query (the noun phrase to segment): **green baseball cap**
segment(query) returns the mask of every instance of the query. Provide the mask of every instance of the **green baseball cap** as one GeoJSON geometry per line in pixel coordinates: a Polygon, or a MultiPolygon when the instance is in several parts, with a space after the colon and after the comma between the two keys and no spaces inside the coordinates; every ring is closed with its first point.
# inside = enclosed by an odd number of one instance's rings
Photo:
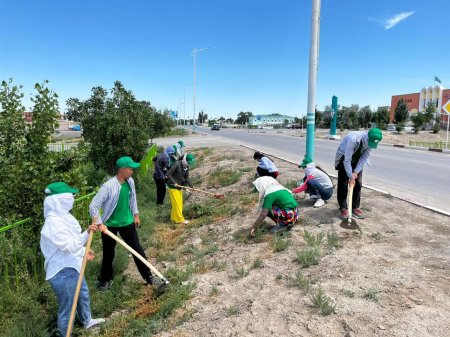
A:
{"type": "Polygon", "coordinates": [[[195,157],[191,154],[187,154],[186,157],[186,161],[187,161],[189,165],[193,165],[195,162],[195,157]]]}
{"type": "Polygon", "coordinates": [[[45,193],[49,195],[54,195],[64,193],[70,193],[74,194],[79,193],[79,189],[72,188],[64,182],[55,182],[48,185],[45,190],[45,193]]]}
{"type": "Polygon", "coordinates": [[[376,128],[373,128],[369,130],[368,135],[368,146],[373,149],[376,149],[378,144],[382,139],[382,132],[380,129],[376,128]]]}
{"type": "Polygon", "coordinates": [[[298,166],[298,167],[305,168],[306,168],[307,165],[313,162],[314,161],[310,158],[306,156],[305,156],[303,160],[298,166]]]}
{"type": "Polygon", "coordinates": [[[184,148],[185,144],[183,140],[179,140],[178,143],[182,148],[183,146],[184,148]]]}
{"type": "Polygon", "coordinates": [[[140,167],[140,163],[138,163],[134,162],[132,158],[127,156],[126,156],[119,158],[116,162],[116,166],[119,168],[134,168],[132,169],[138,168],[140,167]]]}

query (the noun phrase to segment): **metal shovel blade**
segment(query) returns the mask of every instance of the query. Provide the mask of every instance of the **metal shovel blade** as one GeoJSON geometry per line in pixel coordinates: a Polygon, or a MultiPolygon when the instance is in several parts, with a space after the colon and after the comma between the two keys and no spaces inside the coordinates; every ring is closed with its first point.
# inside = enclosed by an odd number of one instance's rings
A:
{"type": "Polygon", "coordinates": [[[346,229],[354,230],[355,229],[359,229],[359,227],[355,219],[354,218],[350,218],[348,219],[343,219],[340,224],[340,227],[346,229]]]}

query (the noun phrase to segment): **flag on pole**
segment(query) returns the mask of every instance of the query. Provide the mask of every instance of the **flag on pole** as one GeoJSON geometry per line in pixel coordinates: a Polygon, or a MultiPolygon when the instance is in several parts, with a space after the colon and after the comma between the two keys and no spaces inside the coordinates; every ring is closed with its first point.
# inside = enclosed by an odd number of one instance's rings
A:
{"type": "Polygon", "coordinates": [[[441,80],[436,76],[435,75],[434,81],[437,82],[441,84],[441,80]]]}

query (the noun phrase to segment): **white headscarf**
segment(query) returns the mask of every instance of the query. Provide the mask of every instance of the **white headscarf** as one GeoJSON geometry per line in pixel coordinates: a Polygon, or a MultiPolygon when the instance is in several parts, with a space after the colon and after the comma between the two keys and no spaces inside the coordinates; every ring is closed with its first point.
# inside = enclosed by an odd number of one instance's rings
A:
{"type": "Polygon", "coordinates": [[[51,196],[47,196],[44,201],[44,216],[46,220],[49,217],[58,217],[60,220],[65,222],[69,225],[74,225],[79,226],[79,224],[75,217],[69,212],[73,207],[74,202],[74,198],[73,194],[69,193],[61,193],[51,196]]]}
{"type": "Polygon", "coordinates": [[[256,179],[253,183],[253,184],[258,191],[259,193],[259,197],[258,210],[261,210],[263,205],[264,199],[268,194],[281,190],[286,190],[290,193],[292,192],[290,191],[281,185],[277,180],[272,177],[268,176],[264,176],[256,179]]]}

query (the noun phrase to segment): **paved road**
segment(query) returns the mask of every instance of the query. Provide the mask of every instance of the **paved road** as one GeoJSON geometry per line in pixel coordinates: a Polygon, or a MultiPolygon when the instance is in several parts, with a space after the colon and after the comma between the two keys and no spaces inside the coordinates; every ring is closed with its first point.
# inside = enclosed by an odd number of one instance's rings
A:
{"type": "MultiPolygon", "coordinates": [[[[371,164],[365,167],[363,179],[364,183],[388,192],[394,195],[420,203],[424,205],[443,210],[450,213],[450,155],[446,154],[397,148],[380,145],[372,154],[370,160],[371,164]]],[[[241,130],[228,130],[212,131],[208,128],[197,128],[197,130],[216,137],[221,137],[225,141],[246,145],[271,154],[297,162],[304,156],[306,146],[304,137],[294,137],[292,131],[286,131],[281,134],[272,129],[264,132],[241,130]]],[[[338,173],[334,170],[333,163],[338,141],[319,139],[315,139],[315,161],[332,174],[338,173]]]]}

